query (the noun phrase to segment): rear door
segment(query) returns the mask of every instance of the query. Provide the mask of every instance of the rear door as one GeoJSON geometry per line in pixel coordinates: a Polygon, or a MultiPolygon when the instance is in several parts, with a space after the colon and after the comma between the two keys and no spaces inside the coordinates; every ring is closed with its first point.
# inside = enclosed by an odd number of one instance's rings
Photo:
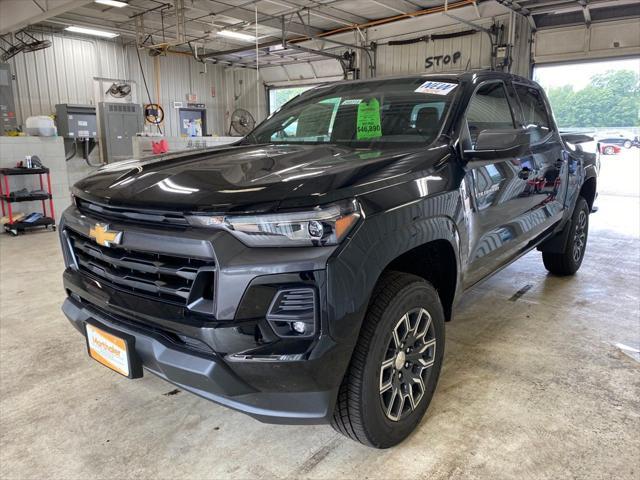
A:
{"type": "MultiPolygon", "coordinates": [[[[534,210],[539,200],[531,198],[530,193],[535,188],[530,182],[529,176],[535,168],[532,156],[528,154],[522,157],[498,158],[494,160],[472,160],[467,163],[466,184],[469,188],[472,200],[467,218],[469,233],[467,268],[465,275],[465,286],[470,286],[488,275],[517,256],[530,240],[532,227],[537,223],[534,210]]],[[[511,85],[500,80],[490,80],[479,84],[470,100],[463,126],[463,141],[467,143],[464,149],[473,148],[478,135],[482,130],[522,128],[520,106],[511,85]]]]}
{"type": "Polygon", "coordinates": [[[532,201],[532,207],[540,209],[544,216],[540,215],[539,220],[544,221],[539,227],[548,228],[562,217],[567,189],[568,169],[568,158],[560,136],[553,122],[543,94],[536,85],[514,83],[513,85],[521,107],[523,127],[529,132],[531,141],[532,170],[528,176],[529,187],[527,192],[532,201]]]}

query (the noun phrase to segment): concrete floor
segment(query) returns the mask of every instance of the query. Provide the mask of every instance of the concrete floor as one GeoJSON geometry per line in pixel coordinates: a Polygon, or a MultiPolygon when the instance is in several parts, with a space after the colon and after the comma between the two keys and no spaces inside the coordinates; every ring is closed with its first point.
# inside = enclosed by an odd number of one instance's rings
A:
{"type": "Polygon", "coordinates": [[[440,383],[429,411],[416,432],[401,446],[384,451],[369,449],[340,436],[327,426],[299,427],[266,425],[183,392],[172,394],[174,387],[150,375],[135,381],[127,380],[88,359],[83,340],[60,313],[62,260],[54,233],[34,233],[18,238],[0,237],[1,278],[0,307],[0,478],[336,478],[340,477],[377,478],[638,478],[640,474],[640,364],[621,350],[617,343],[638,348],[640,341],[640,213],[638,197],[600,197],[600,211],[593,216],[590,240],[583,268],[573,279],[548,276],[536,251],[468,293],[447,329],[447,349],[440,383]],[[516,300],[513,295],[528,285],[530,289],[516,300]]]}

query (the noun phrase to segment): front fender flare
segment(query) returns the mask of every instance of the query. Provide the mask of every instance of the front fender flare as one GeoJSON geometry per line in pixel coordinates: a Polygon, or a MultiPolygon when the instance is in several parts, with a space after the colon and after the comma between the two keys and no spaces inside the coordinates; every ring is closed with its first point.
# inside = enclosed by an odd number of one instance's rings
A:
{"type": "Polygon", "coordinates": [[[367,218],[347,246],[328,262],[327,312],[332,321],[329,322],[330,335],[338,342],[355,343],[375,285],[382,273],[392,261],[401,255],[415,248],[436,240],[445,240],[450,243],[456,256],[458,277],[457,286],[461,284],[459,278],[461,270],[459,254],[460,238],[456,224],[451,214],[456,209],[437,208],[450,205],[447,201],[458,197],[447,194],[404,206],[367,218]]]}

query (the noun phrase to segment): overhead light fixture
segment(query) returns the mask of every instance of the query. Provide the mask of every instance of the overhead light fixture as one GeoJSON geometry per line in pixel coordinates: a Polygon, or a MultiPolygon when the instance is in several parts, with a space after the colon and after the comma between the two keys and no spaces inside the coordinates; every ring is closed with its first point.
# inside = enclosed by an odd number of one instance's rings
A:
{"type": "Polygon", "coordinates": [[[113,7],[121,8],[127,6],[129,4],[123,1],[115,0],[94,0],[95,2],[96,3],[105,5],[113,7]]]}
{"type": "Polygon", "coordinates": [[[217,32],[217,35],[229,38],[235,39],[252,42],[256,41],[256,37],[248,34],[235,31],[227,30],[222,30],[217,32]]]}
{"type": "Polygon", "coordinates": [[[109,38],[113,38],[119,36],[119,34],[111,32],[82,27],[74,26],[70,26],[65,28],[66,31],[96,36],[109,38]]]}

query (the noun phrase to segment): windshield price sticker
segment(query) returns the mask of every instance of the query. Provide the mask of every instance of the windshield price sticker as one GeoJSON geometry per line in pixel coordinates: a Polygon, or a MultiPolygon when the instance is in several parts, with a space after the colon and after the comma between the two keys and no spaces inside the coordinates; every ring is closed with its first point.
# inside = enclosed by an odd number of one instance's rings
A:
{"type": "Polygon", "coordinates": [[[342,102],[342,105],[357,105],[361,103],[362,101],[362,99],[347,99],[342,102]]]}
{"type": "Polygon", "coordinates": [[[363,101],[358,104],[357,119],[357,140],[382,137],[380,115],[380,108],[379,101],[373,97],[369,102],[363,101]]]}
{"type": "Polygon", "coordinates": [[[441,82],[431,81],[427,81],[418,87],[415,91],[417,93],[423,93],[441,95],[448,95],[452,90],[456,88],[457,84],[455,83],[441,82]]]}

